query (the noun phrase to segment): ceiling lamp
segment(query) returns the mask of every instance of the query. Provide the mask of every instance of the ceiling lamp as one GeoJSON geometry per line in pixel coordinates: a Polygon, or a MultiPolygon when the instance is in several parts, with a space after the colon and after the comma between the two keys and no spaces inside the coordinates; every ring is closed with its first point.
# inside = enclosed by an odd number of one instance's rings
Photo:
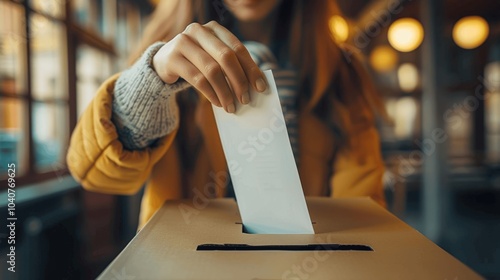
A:
{"type": "Polygon", "coordinates": [[[419,73],[417,68],[414,64],[410,63],[403,63],[398,69],[397,74],[399,85],[401,89],[402,90],[406,92],[410,92],[414,91],[417,87],[419,83],[419,73]]]}
{"type": "Polygon", "coordinates": [[[489,26],[487,22],[484,18],[477,16],[468,16],[462,18],[454,25],[452,33],[453,39],[458,46],[465,49],[473,49],[479,46],[484,43],[488,36],[489,32],[489,26]]]}
{"type": "Polygon", "coordinates": [[[397,100],[395,104],[395,122],[394,133],[397,139],[406,139],[411,138],[414,131],[415,125],[416,120],[418,116],[418,104],[414,97],[409,96],[405,96],[397,100]]]}
{"type": "Polygon", "coordinates": [[[394,50],[394,49],[387,45],[382,45],[374,48],[370,55],[369,60],[372,67],[375,70],[382,73],[391,71],[394,68],[398,61],[398,54],[394,50]]]}
{"type": "Polygon", "coordinates": [[[399,51],[404,52],[410,52],[414,50],[419,47],[423,40],[424,36],[424,31],[422,26],[419,21],[412,18],[402,18],[393,22],[389,28],[388,33],[388,40],[392,47],[399,51]]]}
{"type": "Polygon", "coordinates": [[[485,85],[487,89],[491,92],[500,92],[500,61],[496,61],[498,62],[491,62],[487,64],[484,71],[485,77],[485,85]]]}
{"type": "Polygon", "coordinates": [[[340,16],[336,15],[335,15],[330,18],[329,23],[329,27],[334,37],[337,41],[338,42],[344,42],[348,39],[349,33],[349,28],[348,24],[344,18],[340,16]]]}

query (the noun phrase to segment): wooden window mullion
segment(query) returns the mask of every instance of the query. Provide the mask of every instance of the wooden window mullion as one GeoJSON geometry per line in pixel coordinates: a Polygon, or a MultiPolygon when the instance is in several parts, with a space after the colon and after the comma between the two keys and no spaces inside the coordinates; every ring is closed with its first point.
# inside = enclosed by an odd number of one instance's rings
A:
{"type": "Polygon", "coordinates": [[[67,59],[67,75],[68,81],[67,85],[68,95],[69,123],[68,131],[72,132],[76,125],[77,119],[77,97],[76,60],[76,49],[78,44],[76,36],[71,31],[72,13],[72,1],[65,1],[65,17],[64,21],[66,33],[67,59]]]}
{"type": "Polygon", "coordinates": [[[34,156],[34,152],[33,127],[33,123],[32,118],[33,114],[32,110],[33,106],[32,101],[33,101],[32,94],[32,69],[31,52],[32,54],[31,45],[31,33],[30,20],[31,12],[29,8],[29,1],[24,1],[25,28],[26,46],[26,67],[27,71],[26,76],[27,109],[28,119],[27,123],[28,143],[28,163],[27,176],[36,176],[34,169],[34,163],[35,159],[34,156]]]}

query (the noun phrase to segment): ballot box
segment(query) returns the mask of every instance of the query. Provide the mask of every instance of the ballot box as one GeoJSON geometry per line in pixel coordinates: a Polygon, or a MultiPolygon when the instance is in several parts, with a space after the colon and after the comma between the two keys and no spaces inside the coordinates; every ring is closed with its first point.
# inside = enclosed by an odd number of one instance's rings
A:
{"type": "Polygon", "coordinates": [[[482,279],[482,277],[409,226],[368,198],[333,199],[329,198],[308,198],[307,202],[315,234],[249,234],[244,232],[236,202],[232,199],[219,199],[203,201],[168,201],[163,206],[111,264],[104,271],[98,279],[251,279],[256,280],[287,279],[482,279]]]}

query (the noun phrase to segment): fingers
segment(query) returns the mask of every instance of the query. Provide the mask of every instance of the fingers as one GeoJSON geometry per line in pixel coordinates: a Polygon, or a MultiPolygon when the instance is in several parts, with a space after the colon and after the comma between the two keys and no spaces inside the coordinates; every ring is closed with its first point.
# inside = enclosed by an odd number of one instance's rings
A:
{"type": "MultiPolygon", "coordinates": [[[[185,79],[185,80],[199,91],[204,94],[205,97],[213,104],[218,107],[221,107],[221,104],[217,95],[212,87],[210,83],[205,76],[197,67],[186,60],[183,66],[185,67],[180,68],[179,75],[185,79]]],[[[234,114],[234,109],[233,112],[229,112],[234,114]]]]}
{"type": "MultiPolygon", "coordinates": [[[[203,83],[208,82],[216,93],[216,97],[222,106],[228,113],[235,113],[235,107],[233,95],[220,64],[199,46],[193,42],[187,35],[181,34],[183,42],[182,43],[183,47],[181,51],[182,55],[203,74],[203,83]]],[[[241,85],[239,85],[240,89],[239,90],[241,95],[241,85]]]]}
{"type": "Polygon", "coordinates": [[[256,65],[245,46],[239,41],[235,35],[234,35],[224,27],[214,21],[212,21],[204,25],[212,31],[215,36],[216,36],[230,48],[232,49],[236,56],[248,80],[255,90],[262,92],[266,90],[267,86],[264,76],[260,68],[256,65]]]}
{"type": "MultiPolygon", "coordinates": [[[[168,73],[169,75],[174,76],[181,77],[194,87],[200,92],[213,104],[221,108],[221,103],[214,89],[209,81],[206,77],[204,73],[201,72],[199,68],[195,65],[180,52],[177,52],[169,58],[169,64],[178,66],[172,69],[174,69],[172,73],[168,73]]],[[[173,40],[176,40],[176,44],[182,45],[186,49],[192,51],[198,47],[186,36],[180,34],[173,40]]]]}
{"type": "Polygon", "coordinates": [[[234,113],[237,99],[241,104],[248,104],[250,100],[249,90],[253,88],[259,92],[264,92],[267,88],[264,75],[252,59],[245,47],[237,38],[226,29],[215,22],[211,22],[205,25],[194,23],[190,24],[185,30],[162,48],[154,57],[154,68],[167,83],[175,82],[180,76],[191,84],[216,106],[222,106],[228,113],[234,113]],[[168,65],[165,61],[169,61],[168,65]]]}
{"type": "MultiPolygon", "coordinates": [[[[250,101],[249,92],[249,82],[234,51],[212,33],[211,30],[199,24],[193,23],[183,33],[187,35],[201,47],[220,67],[217,67],[210,62],[210,66],[211,70],[214,70],[214,75],[219,73],[219,69],[222,71],[224,76],[228,77],[229,84],[239,102],[246,105],[250,101]]],[[[225,91],[221,93],[225,95],[225,91]]]]}

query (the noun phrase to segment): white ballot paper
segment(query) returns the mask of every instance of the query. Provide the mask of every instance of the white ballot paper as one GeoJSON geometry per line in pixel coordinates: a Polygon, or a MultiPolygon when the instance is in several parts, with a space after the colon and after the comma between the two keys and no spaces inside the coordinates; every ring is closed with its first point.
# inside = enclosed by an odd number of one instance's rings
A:
{"type": "Polygon", "coordinates": [[[251,92],[251,104],[242,105],[237,102],[235,114],[229,114],[221,108],[213,106],[215,117],[242,219],[243,224],[247,232],[262,234],[315,234],[313,229],[291,147],[279,98],[274,78],[271,70],[266,70],[265,75],[270,88],[264,93],[251,92]]]}

